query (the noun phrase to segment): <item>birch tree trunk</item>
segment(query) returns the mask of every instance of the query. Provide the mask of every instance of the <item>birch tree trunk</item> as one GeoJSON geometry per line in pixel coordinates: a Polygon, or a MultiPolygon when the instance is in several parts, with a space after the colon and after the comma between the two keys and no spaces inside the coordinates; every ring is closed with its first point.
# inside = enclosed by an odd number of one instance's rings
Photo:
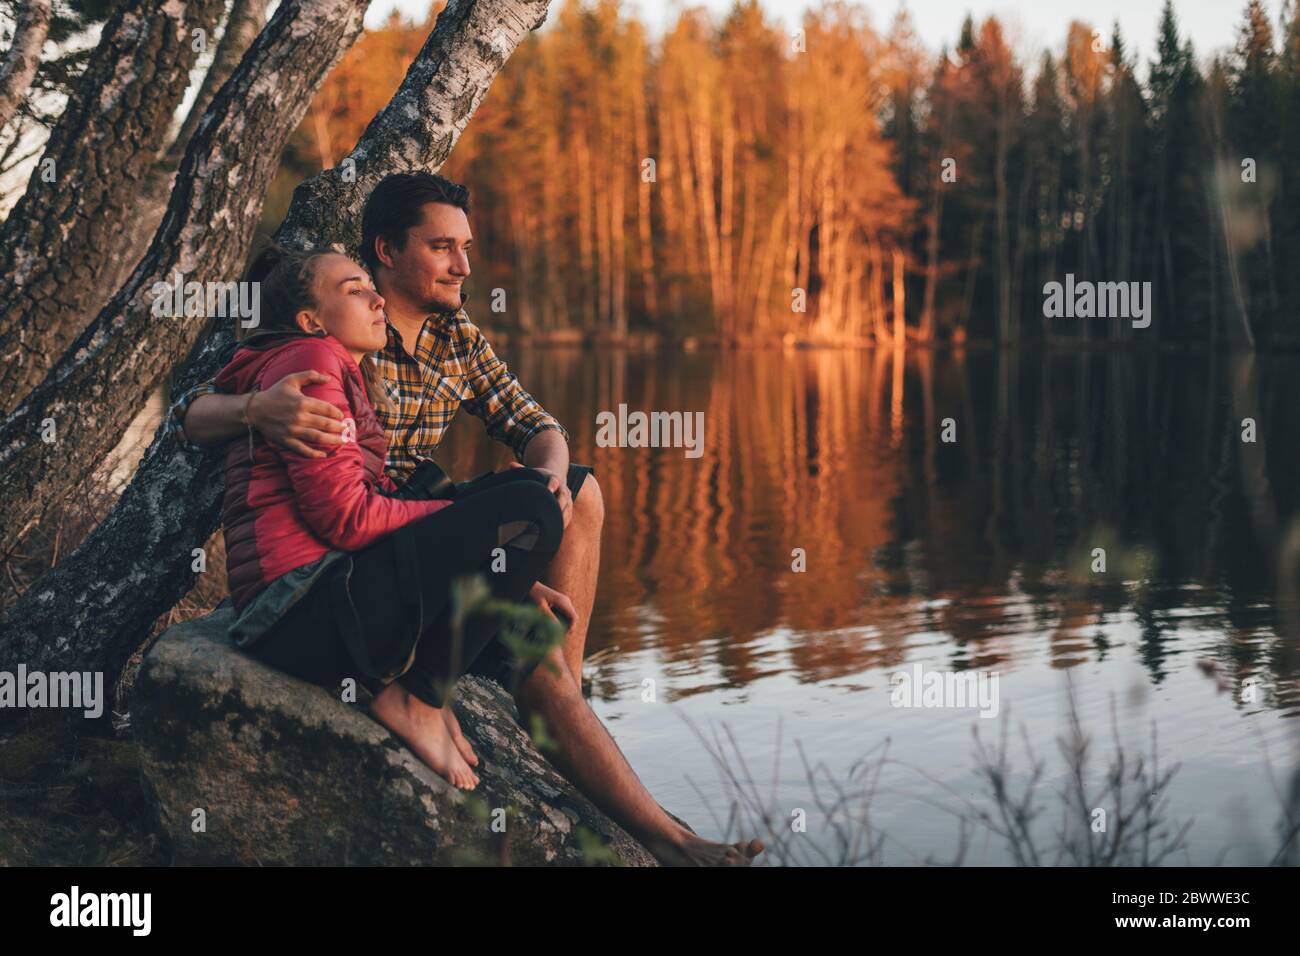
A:
{"type": "Polygon", "coordinates": [[[640,79],[634,89],[634,100],[633,104],[635,145],[635,164],[637,188],[638,247],[643,304],[646,314],[652,323],[657,323],[660,319],[657,297],[657,280],[655,272],[651,215],[651,183],[643,179],[642,162],[651,158],[645,90],[640,79]]]}
{"type": "Polygon", "coordinates": [[[121,231],[114,243],[114,255],[99,286],[100,295],[86,303],[86,315],[101,308],[113,291],[120,287],[141,259],[161,221],[189,142],[217,92],[229,78],[266,23],[267,0],[234,0],[223,33],[196,97],[177,136],[151,169],[133,204],[131,215],[119,225],[121,231]]]}
{"type": "Polygon", "coordinates": [[[579,287],[584,313],[582,321],[582,329],[590,331],[597,330],[599,326],[597,291],[593,286],[596,266],[593,238],[593,193],[594,189],[590,167],[590,156],[585,131],[579,131],[576,138],[577,170],[579,262],[582,278],[579,287]]]}
{"type": "MultiPolygon", "coordinates": [[[[590,180],[592,203],[596,260],[594,279],[597,305],[596,327],[601,335],[608,335],[612,329],[612,245],[609,207],[607,153],[611,143],[597,140],[600,155],[594,156],[594,171],[590,180]]],[[[597,128],[597,138],[602,132],[597,128]]]]}
{"type": "Polygon", "coordinates": [[[45,374],[84,326],[88,301],[95,296],[118,247],[118,230],[131,218],[134,201],[164,141],[198,55],[194,30],[211,34],[223,10],[223,0],[131,0],[107,22],[78,87],[59,120],[21,198],[0,231],[0,343],[0,414],[12,411],[45,374]]]}
{"type": "MultiPolygon", "coordinates": [[[[659,152],[656,158],[656,188],[662,191],[660,206],[663,218],[666,246],[685,242],[684,231],[686,227],[679,222],[679,216],[686,207],[684,196],[685,192],[681,177],[686,168],[678,159],[673,117],[670,112],[671,97],[666,94],[666,84],[656,98],[659,152]]],[[[675,268],[672,261],[667,260],[661,276],[666,286],[669,313],[676,318],[680,316],[682,308],[682,280],[679,268],[675,268]]]]}
{"type": "Polygon", "coordinates": [[[735,155],[736,149],[735,110],[733,100],[724,89],[720,98],[718,116],[721,127],[719,217],[719,256],[718,273],[721,297],[720,310],[721,327],[728,341],[734,341],[737,329],[734,288],[734,247],[735,155]]]}
{"type": "Polygon", "coordinates": [[[620,134],[618,155],[622,162],[616,165],[611,208],[611,225],[613,230],[614,286],[613,294],[614,334],[617,339],[625,338],[628,330],[627,301],[627,270],[626,209],[625,186],[628,173],[625,165],[627,153],[625,138],[620,134]]]}
{"type": "MultiPolygon", "coordinates": [[[[35,584],[0,619],[0,658],[25,661],[30,668],[101,669],[115,674],[141,641],[151,623],[177,601],[194,582],[192,549],[202,547],[217,525],[223,481],[219,451],[203,455],[178,449],[160,430],[116,508],[73,554],[35,584]]],[[[494,78],[521,40],[545,20],[549,0],[451,0],[390,103],[371,123],[345,162],[300,184],[275,239],[290,246],[354,247],[360,239],[360,210],[374,185],[391,172],[440,168],[494,78]]],[[[258,110],[256,116],[283,121],[285,138],[306,110],[316,85],[277,72],[266,58],[291,32],[307,61],[296,68],[317,84],[359,32],[365,0],[283,0],[280,10],[214,104],[183,165],[163,229],[190,241],[207,236],[206,223],[227,221],[232,207],[182,231],[178,197],[205,193],[209,174],[196,189],[191,178],[205,149],[218,145],[258,144],[256,151],[275,165],[281,144],[245,126],[236,140],[229,137],[229,113],[253,105],[254,98],[293,95],[294,109],[258,110]],[[298,16],[286,24],[287,11],[297,11],[298,16]]],[[[211,323],[202,334],[184,323],[154,323],[135,338],[139,349],[148,337],[168,340],[154,349],[171,353],[197,340],[177,384],[184,387],[212,376],[233,333],[230,323],[211,323]]],[[[251,184],[247,172],[226,196],[241,210],[260,205],[267,183],[251,184]]],[[[72,473],[62,464],[62,488],[46,487],[44,497],[73,486],[89,471],[82,455],[72,473]]],[[[105,423],[114,404],[103,395],[77,413],[105,423]]],[[[130,414],[117,413],[103,446],[112,445],[130,414]]],[[[160,244],[156,240],[146,261],[157,260],[160,244]]],[[[3,450],[10,449],[10,427],[6,422],[3,450]]],[[[14,498],[5,487],[5,513],[14,498]]],[[[246,257],[245,239],[235,269],[246,257]]],[[[187,264],[212,261],[190,257],[187,264]]],[[[250,231],[257,215],[247,215],[250,231]]],[[[21,443],[26,432],[12,433],[21,443]]]]}
{"type": "Polygon", "coordinates": [[[721,259],[711,129],[712,104],[708,90],[699,89],[691,101],[691,142],[698,208],[707,254],[710,285],[711,304],[714,316],[724,320],[718,326],[725,336],[726,305],[721,273],[721,259]]]}
{"type": "Polygon", "coordinates": [[[48,34],[52,11],[52,0],[26,0],[17,17],[12,45],[0,63],[0,128],[4,127],[13,116],[36,75],[43,45],[48,34]]]}

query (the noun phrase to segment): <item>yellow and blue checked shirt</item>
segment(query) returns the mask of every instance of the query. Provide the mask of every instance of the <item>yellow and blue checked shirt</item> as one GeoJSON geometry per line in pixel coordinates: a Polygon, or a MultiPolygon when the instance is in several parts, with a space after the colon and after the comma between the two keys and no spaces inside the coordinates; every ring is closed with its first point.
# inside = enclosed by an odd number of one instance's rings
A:
{"type": "MultiPolygon", "coordinates": [[[[421,459],[430,458],[462,404],[484,422],[489,436],[511,447],[519,460],[532,437],[547,429],[559,430],[567,442],[569,433],[524,390],[462,308],[451,318],[442,313],[428,317],[418,336],[414,357],[405,351],[399,332],[388,323],[388,345],[375,354],[376,365],[386,381],[392,410],[377,414],[390,440],[385,470],[399,483],[407,478],[421,459]]],[[[181,426],[190,404],[201,395],[218,391],[211,382],[205,382],[184,393],[168,412],[168,430],[178,442],[191,448],[181,426]]]]}

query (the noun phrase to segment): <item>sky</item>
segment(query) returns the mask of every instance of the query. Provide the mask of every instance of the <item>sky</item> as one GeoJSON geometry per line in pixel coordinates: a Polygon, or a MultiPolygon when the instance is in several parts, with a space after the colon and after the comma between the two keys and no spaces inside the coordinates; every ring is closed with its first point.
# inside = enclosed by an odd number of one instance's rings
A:
{"type": "MultiPolygon", "coordinates": [[[[918,35],[934,53],[944,44],[954,46],[964,17],[968,11],[978,20],[995,13],[1009,27],[1019,29],[1014,48],[1026,59],[1036,59],[1041,49],[1062,47],[1069,22],[1076,18],[1090,23],[1109,39],[1112,23],[1117,19],[1131,51],[1136,48],[1143,64],[1154,57],[1159,14],[1165,0],[905,0],[918,35]]],[[[1199,59],[1232,45],[1247,0],[1173,0],[1183,36],[1191,38],[1199,59]]],[[[683,6],[681,0],[625,0],[656,36],[675,19],[676,11],[683,6]]],[[[373,0],[366,24],[379,25],[394,6],[411,19],[422,20],[429,6],[428,0],[373,0]]],[[[810,5],[806,0],[760,0],[770,16],[793,30],[802,11],[810,5]]],[[[872,25],[885,31],[900,5],[900,0],[858,0],[870,12],[872,25]]],[[[688,6],[704,6],[721,16],[732,6],[731,0],[693,0],[688,6]]],[[[1271,19],[1277,25],[1283,0],[1266,0],[1271,19]]]]}

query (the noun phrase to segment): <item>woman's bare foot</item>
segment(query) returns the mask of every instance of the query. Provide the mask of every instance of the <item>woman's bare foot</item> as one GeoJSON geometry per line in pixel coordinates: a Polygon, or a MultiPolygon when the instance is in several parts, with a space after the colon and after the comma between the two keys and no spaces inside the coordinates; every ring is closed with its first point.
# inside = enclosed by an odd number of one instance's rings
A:
{"type": "Polygon", "coordinates": [[[762,842],[756,838],[746,842],[731,844],[711,842],[683,829],[681,834],[672,839],[652,840],[644,844],[663,866],[749,866],[754,858],[764,850],[762,842]]]}
{"type": "Polygon", "coordinates": [[[452,738],[463,759],[471,766],[477,766],[479,761],[469,742],[464,736],[450,703],[448,702],[441,710],[452,738]]]}
{"type": "Polygon", "coordinates": [[[377,720],[395,734],[427,765],[458,788],[472,791],[480,779],[472,772],[454,741],[443,713],[451,708],[435,708],[418,699],[399,684],[391,683],[371,701],[370,710],[377,720]]]}

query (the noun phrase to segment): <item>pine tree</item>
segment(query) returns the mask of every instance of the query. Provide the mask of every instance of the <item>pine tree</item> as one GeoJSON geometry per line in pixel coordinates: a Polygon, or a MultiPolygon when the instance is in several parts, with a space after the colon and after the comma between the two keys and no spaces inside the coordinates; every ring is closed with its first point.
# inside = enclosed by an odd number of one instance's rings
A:
{"type": "Polygon", "coordinates": [[[1272,27],[1262,0],[1249,0],[1227,70],[1229,94],[1227,131],[1233,151],[1230,157],[1237,166],[1250,159],[1255,165],[1255,189],[1233,190],[1234,220],[1240,228],[1227,237],[1240,257],[1244,295],[1252,306],[1264,336],[1268,335],[1268,321],[1262,316],[1267,308],[1276,309],[1279,301],[1276,278],[1277,271],[1272,234],[1273,199],[1276,194],[1281,110],[1272,27]]]}
{"type": "MultiPolygon", "coordinates": [[[[1277,76],[1280,111],[1279,166],[1280,179],[1275,207],[1276,225],[1274,236],[1277,259],[1283,263],[1294,263],[1300,255],[1300,3],[1289,0],[1283,9],[1283,28],[1277,66],[1277,76]]],[[[1294,303],[1300,296],[1300,270],[1288,267],[1281,270],[1277,277],[1281,302],[1294,303]]],[[[1290,339],[1300,337],[1300,328],[1293,317],[1284,331],[1290,339]]]]}
{"type": "MultiPolygon", "coordinates": [[[[1148,107],[1126,51],[1119,25],[1116,20],[1111,37],[1108,88],[1106,94],[1106,125],[1102,161],[1106,185],[1102,215],[1102,234],[1106,248],[1104,259],[1107,278],[1113,281],[1132,281],[1145,274],[1146,263],[1139,245],[1146,233],[1151,183],[1146,117],[1148,107]]],[[[1113,338],[1127,338],[1132,330],[1125,323],[1113,323],[1109,329],[1113,338]]]]}

